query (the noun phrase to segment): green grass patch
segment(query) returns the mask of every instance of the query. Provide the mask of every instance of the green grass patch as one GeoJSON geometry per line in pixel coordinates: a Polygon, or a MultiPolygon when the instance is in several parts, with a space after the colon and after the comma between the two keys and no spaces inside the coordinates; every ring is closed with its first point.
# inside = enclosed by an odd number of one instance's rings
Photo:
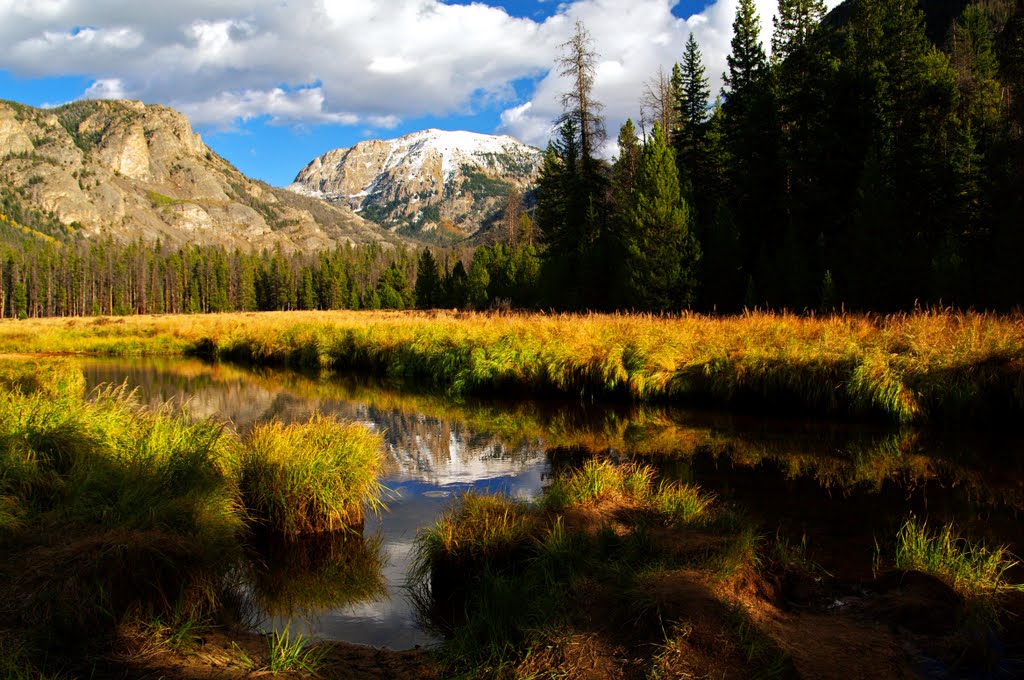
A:
{"type": "Polygon", "coordinates": [[[653,497],[653,506],[673,524],[689,524],[694,523],[706,517],[712,507],[715,500],[715,495],[705,492],[696,485],[673,483],[662,483],[653,497]]]}
{"type": "MultiPolygon", "coordinates": [[[[181,650],[201,627],[245,614],[231,609],[239,599],[237,587],[245,557],[243,543],[264,506],[243,506],[242,471],[276,469],[281,475],[252,478],[275,481],[280,489],[295,491],[296,485],[280,486],[281,479],[305,479],[331,491],[306,504],[294,503],[304,523],[332,527],[362,519],[362,493],[371,505],[379,502],[380,437],[357,425],[347,426],[324,419],[288,426],[266,426],[244,443],[216,422],[142,409],[124,387],[106,387],[84,398],[82,376],[62,361],[0,362],[0,574],[0,602],[4,602],[4,630],[18,630],[17,649],[33,650],[30,660],[46,659],[46,667],[99,652],[127,630],[146,628],[144,646],[181,650]],[[292,460],[317,461],[333,452],[335,465],[292,465],[292,460]]],[[[284,572],[262,573],[257,578],[269,603],[294,603],[312,591],[349,602],[381,592],[380,552],[365,544],[359,553],[355,539],[343,549],[330,550],[284,572]]]]}
{"type": "MultiPolygon", "coordinates": [[[[558,640],[564,640],[580,617],[598,616],[608,625],[619,625],[632,636],[644,635],[635,600],[656,597],[640,590],[643,577],[666,567],[671,561],[672,539],[665,545],[658,542],[674,532],[685,532],[715,516],[714,498],[693,485],[655,484],[655,472],[651,467],[593,459],[558,472],[537,503],[528,504],[497,495],[470,492],[456,499],[434,526],[419,534],[412,586],[425,621],[447,637],[438,654],[450,672],[459,677],[517,677],[523,669],[538,668],[550,673],[545,664],[562,663],[558,640]],[[594,599],[601,613],[596,615],[590,608],[594,599]]],[[[724,531],[736,533],[731,525],[723,524],[724,531]]]]}
{"type": "Polygon", "coordinates": [[[585,462],[582,467],[555,478],[546,490],[545,503],[548,507],[556,510],[580,503],[597,502],[610,497],[627,495],[639,499],[647,499],[651,493],[654,472],[651,467],[631,464],[617,465],[610,461],[595,458],[585,462]]]}
{"type": "Polygon", "coordinates": [[[315,416],[307,423],[286,425],[274,422],[256,426],[245,442],[239,465],[239,477],[243,501],[256,520],[272,531],[293,537],[305,534],[340,531],[363,523],[365,505],[372,509],[381,507],[382,488],[377,479],[382,463],[382,437],[357,424],[342,424],[330,418],[315,416]]]}
{"type": "Polygon", "coordinates": [[[152,190],[146,190],[146,196],[153,208],[158,209],[169,207],[180,204],[182,201],[162,194],[152,190]]]}
{"type": "Polygon", "coordinates": [[[893,563],[896,568],[904,570],[917,570],[936,576],[969,600],[989,598],[1007,590],[1024,590],[1024,585],[1011,583],[1007,579],[1007,572],[1017,565],[1017,560],[1005,546],[990,547],[981,542],[976,542],[960,536],[952,523],[936,528],[930,528],[926,521],[911,517],[903,525],[897,533],[893,563]]]}
{"type": "Polygon", "coordinates": [[[523,555],[533,540],[538,521],[525,504],[510,499],[505,496],[467,492],[443,513],[433,526],[421,532],[417,539],[417,547],[412,574],[413,581],[433,575],[435,586],[450,587],[469,570],[507,566],[523,555]]]}
{"type": "Polygon", "coordinates": [[[275,632],[267,636],[268,648],[268,661],[264,669],[272,673],[291,672],[298,672],[316,675],[321,667],[328,651],[327,646],[310,644],[310,641],[301,634],[290,634],[290,623],[281,631],[275,632]]]}

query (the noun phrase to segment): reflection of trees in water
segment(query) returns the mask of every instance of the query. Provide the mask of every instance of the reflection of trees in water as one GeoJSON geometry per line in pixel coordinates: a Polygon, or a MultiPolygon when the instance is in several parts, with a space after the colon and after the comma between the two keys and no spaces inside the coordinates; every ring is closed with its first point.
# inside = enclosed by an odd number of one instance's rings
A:
{"type": "Polygon", "coordinates": [[[316,411],[370,424],[384,434],[392,468],[430,478],[453,466],[462,466],[468,475],[493,463],[513,465],[535,458],[545,446],[599,453],[611,451],[664,465],[666,460],[685,461],[689,456],[709,454],[731,467],[748,468],[770,461],[791,479],[806,478],[832,491],[880,489],[883,485],[900,484],[908,491],[932,481],[952,487],[975,503],[989,503],[1024,511],[1023,443],[1019,438],[888,428],[844,423],[763,418],[644,405],[605,405],[578,402],[486,401],[455,403],[438,395],[410,393],[352,376],[314,376],[272,369],[247,370],[229,365],[210,365],[195,361],[130,361],[85,363],[88,381],[128,379],[146,405],[158,406],[171,397],[186,404],[190,414],[230,421],[242,434],[259,421],[276,418],[285,421],[305,420],[316,411]]]}

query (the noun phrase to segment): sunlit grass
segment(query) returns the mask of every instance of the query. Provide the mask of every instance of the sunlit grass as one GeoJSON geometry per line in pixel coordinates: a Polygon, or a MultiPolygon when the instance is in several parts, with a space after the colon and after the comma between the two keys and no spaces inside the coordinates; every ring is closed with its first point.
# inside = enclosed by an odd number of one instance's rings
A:
{"type": "Polygon", "coordinates": [[[692,484],[662,483],[653,497],[653,506],[673,524],[687,524],[692,523],[706,516],[715,501],[715,495],[704,491],[697,486],[692,484]]]}
{"type": "MultiPolygon", "coordinates": [[[[422,617],[446,636],[438,654],[448,670],[457,676],[517,677],[518,668],[530,668],[533,654],[549,658],[553,641],[572,624],[574,612],[588,612],[587,599],[608,591],[614,599],[647,598],[642,579],[683,558],[691,569],[703,564],[713,571],[757,566],[758,539],[753,527],[722,521],[720,528],[725,541],[707,543],[715,554],[671,552],[676,540],[686,543],[688,531],[704,532],[720,511],[713,496],[692,485],[657,483],[654,469],[646,466],[592,458],[575,467],[559,470],[538,501],[529,505],[497,494],[465,493],[448,508],[436,524],[418,535],[416,565],[411,578],[422,617]],[[430,618],[454,607],[454,621],[430,618]],[[667,545],[651,539],[655,528],[667,545]]],[[[633,611],[625,600],[620,606],[633,611]]]]}
{"type": "Polygon", "coordinates": [[[175,354],[197,352],[258,363],[363,370],[460,395],[475,393],[543,393],[706,403],[912,422],[941,418],[992,418],[1024,415],[1024,394],[1016,387],[1024,374],[1024,327],[1019,316],[932,311],[885,317],[857,316],[807,317],[789,314],[750,313],[734,317],[687,316],[670,318],[641,315],[490,315],[458,313],[312,312],[14,321],[0,321],[0,351],[132,354],[175,354]]]}
{"type": "Polygon", "coordinates": [[[464,568],[492,563],[502,563],[519,556],[532,540],[537,526],[537,519],[526,505],[500,494],[486,494],[467,492],[446,510],[431,527],[421,531],[418,537],[412,579],[423,579],[440,566],[447,568],[464,568]]]}
{"type": "Polygon", "coordinates": [[[600,501],[611,496],[626,496],[645,501],[651,494],[654,471],[650,466],[628,464],[624,465],[617,465],[608,460],[592,459],[585,462],[583,466],[568,473],[555,478],[546,490],[545,502],[549,508],[560,509],[575,504],[600,501]]]}
{"type": "Polygon", "coordinates": [[[264,669],[272,673],[289,672],[301,672],[316,675],[321,666],[326,655],[329,650],[326,646],[313,644],[301,634],[291,634],[290,623],[282,631],[273,633],[267,636],[268,648],[268,661],[264,669]]]}
{"type": "Polygon", "coordinates": [[[911,517],[903,525],[897,534],[893,562],[897,569],[916,570],[931,574],[941,579],[956,591],[969,598],[984,598],[1009,590],[1023,590],[1024,585],[1011,583],[1007,579],[1007,572],[1017,565],[1016,559],[1005,546],[990,547],[980,542],[972,541],[959,535],[952,523],[936,528],[929,528],[927,522],[911,517]]]}
{"type": "Polygon", "coordinates": [[[256,426],[246,440],[239,462],[239,476],[243,501],[253,516],[271,530],[289,536],[342,530],[362,523],[365,505],[374,508],[381,506],[381,488],[378,477],[382,462],[382,437],[359,424],[342,424],[330,418],[315,416],[306,423],[285,425],[277,421],[256,426]]]}

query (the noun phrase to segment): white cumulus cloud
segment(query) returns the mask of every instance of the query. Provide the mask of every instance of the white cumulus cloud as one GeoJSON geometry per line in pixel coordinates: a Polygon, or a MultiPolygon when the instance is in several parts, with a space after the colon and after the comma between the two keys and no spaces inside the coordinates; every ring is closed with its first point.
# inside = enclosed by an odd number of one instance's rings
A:
{"type": "MultiPolygon", "coordinates": [[[[558,95],[568,87],[551,69],[578,18],[593,35],[600,58],[594,95],[605,104],[610,137],[627,116],[636,116],[644,80],[680,59],[687,36],[692,30],[700,43],[716,92],[725,63],[737,0],[713,0],[701,13],[683,20],[673,15],[675,0],[577,0],[559,3],[557,13],[542,20],[516,17],[482,2],[452,5],[436,0],[180,0],[169,3],[143,3],[130,0],[0,0],[0,68],[26,77],[84,75],[93,79],[84,97],[132,97],[180,108],[197,123],[229,128],[235,122],[265,115],[282,124],[324,123],[389,129],[418,116],[470,115],[484,109],[500,112],[501,130],[543,147],[554,119],[561,113],[558,95]],[[540,79],[526,101],[517,98],[514,83],[523,79],[540,79]]],[[[765,44],[769,42],[774,1],[758,0],[765,44]]]]}

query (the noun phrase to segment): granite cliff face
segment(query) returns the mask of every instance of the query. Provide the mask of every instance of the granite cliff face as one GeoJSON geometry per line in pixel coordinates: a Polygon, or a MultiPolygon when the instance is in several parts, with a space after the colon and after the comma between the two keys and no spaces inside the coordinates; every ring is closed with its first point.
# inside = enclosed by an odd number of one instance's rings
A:
{"type": "Polygon", "coordinates": [[[466,132],[427,130],[392,140],[375,140],[358,143],[354,147],[333,150],[314,160],[303,169],[289,188],[294,192],[356,210],[362,216],[403,234],[434,240],[466,237],[477,233],[502,216],[511,191],[527,194],[535,184],[542,160],[542,152],[507,136],[495,136],[466,132]]]}
{"type": "Polygon", "coordinates": [[[39,109],[0,100],[0,188],[21,205],[45,212],[77,234],[88,238],[109,236],[122,241],[159,239],[172,246],[190,243],[254,249],[282,247],[287,251],[309,251],[331,248],[338,244],[396,240],[375,225],[363,219],[344,206],[332,206],[249,179],[207,147],[181,114],[164,106],[149,106],[133,101],[82,101],[51,109],[39,109]]]}

